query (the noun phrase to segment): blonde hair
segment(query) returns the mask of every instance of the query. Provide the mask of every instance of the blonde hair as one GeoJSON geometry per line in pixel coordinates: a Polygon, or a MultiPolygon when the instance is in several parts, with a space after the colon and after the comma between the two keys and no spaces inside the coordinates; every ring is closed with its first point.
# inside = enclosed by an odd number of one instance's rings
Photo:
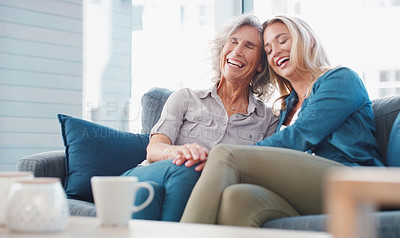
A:
{"type": "MultiPolygon", "coordinates": [[[[305,80],[309,81],[310,87],[311,88],[318,77],[332,68],[330,65],[329,60],[321,42],[314,32],[306,22],[298,18],[294,17],[280,15],[268,20],[263,23],[263,33],[269,25],[279,22],[284,24],[288,29],[292,39],[292,45],[290,55],[291,64],[295,67],[295,71],[305,80]],[[311,73],[312,79],[311,81],[305,76],[311,73]]],[[[270,76],[281,96],[274,103],[274,109],[277,102],[281,102],[281,109],[286,109],[286,104],[285,100],[294,89],[288,80],[282,77],[273,71],[269,65],[270,76]]],[[[308,95],[310,93],[309,89],[308,95]]]]}
{"type": "MultiPolygon", "coordinates": [[[[241,27],[245,26],[249,26],[254,28],[258,30],[259,34],[259,38],[262,46],[263,46],[263,30],[262,25],[257,17],[253,15],[247,14],[243,14],[233,18],[226,24],[220,28],[215,37],[211,43],[211,58],[213,67],[214,75],[212,81],[216,83],[221,80],[221,53],[225,44],[228,40],[231,35],[238,31],[241,27]]],[[[262,67],[262,71],[255,74],[250,83],[250,88],[253,94],[258,98],[264,101],[268,99],[272,95],[273,89],[272,83],[270,79],[269,72],[267,65],[266,54],[261,46],[260,53],[262,67]]]]}

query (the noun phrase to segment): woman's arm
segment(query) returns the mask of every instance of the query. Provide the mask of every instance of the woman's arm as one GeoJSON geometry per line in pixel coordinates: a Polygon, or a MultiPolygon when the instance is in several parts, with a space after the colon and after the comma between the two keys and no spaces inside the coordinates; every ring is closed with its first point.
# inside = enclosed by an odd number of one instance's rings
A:
{"type": "Polygon", "coordinates": [[[172,143],[170,139],[165,135],[161,134],[153,134],[150,139],[150,141],[147,147],[147,159],[149,163],[158,162],[156,161],[164,160],[167,158],[171,158],[170,151],[172,147],[172,143]]]}
{"type": "Polygon", "coordinates": [[[151,136],[149,144],[147,148],[147,161],[151,163],[167,159],[174,159],[174,164],[179,165],[185,164],[185,166],[190,167],[197,164],[196,169],[198,171],[202,170],[203,166],[199,166],[207,159],[208,153],[208,149],[201,146],[195,143],[180,145],[174,145],[177,137],[185,120],[185,116],[191,101],[190,94],[187,89],[181,89],[171,94],[166,102],[158,122],[154,126],[151,131],[151,136]]]}

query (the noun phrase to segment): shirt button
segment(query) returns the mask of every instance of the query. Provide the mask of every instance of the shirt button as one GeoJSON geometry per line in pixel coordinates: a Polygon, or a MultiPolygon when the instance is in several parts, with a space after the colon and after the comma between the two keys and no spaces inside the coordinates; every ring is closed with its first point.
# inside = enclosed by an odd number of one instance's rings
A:
{"type": "Polygon", "coordinates": [[[223,125],[225,126],[226,124],[224,121],[223,125]]]}

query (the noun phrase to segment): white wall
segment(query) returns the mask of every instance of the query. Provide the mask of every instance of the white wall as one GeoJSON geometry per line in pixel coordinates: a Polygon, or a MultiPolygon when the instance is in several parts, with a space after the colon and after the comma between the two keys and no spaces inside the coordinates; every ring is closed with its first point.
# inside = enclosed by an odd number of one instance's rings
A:
{"type": "Polygon", "coordinates": [[[82,108],[82,0],[65,0],[61,1],[51,0],[0,0],[0,170],[15,170],[15,163],[22,157],[33,153],[52,150],[63,149],[63,145],[60,132],[60,127],[56,117],[57,112],[80,117],[82,108]]]}

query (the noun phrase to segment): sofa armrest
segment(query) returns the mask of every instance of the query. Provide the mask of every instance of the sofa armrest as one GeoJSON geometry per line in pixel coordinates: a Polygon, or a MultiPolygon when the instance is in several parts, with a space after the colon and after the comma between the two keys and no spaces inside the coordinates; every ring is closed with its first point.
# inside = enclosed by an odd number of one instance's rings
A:
{"type": "Polygon", "coordinates": [[[372,106],[373,110],[376,129],[375,137],[377,141],[378,145],[380,149],[381,157],[382,161],[385,165],[390,166],[387,161],[386,157],[389,140],[390,135],[392,127],[396,118],[400,111],[400,95],[391,96],[379,98],[372,101],[372,106]]]}
{"type": "Polygon", "coordinates": [[[65,165],[65,154],[64,150],[60,150],[56,151],[52,151],[39,153],[27,156],[21,159],[17,162],[17,171],[32,171],[35,177],[56,177],[60,178],[62,184],[64,184],[66,174],[65,165]]]}

